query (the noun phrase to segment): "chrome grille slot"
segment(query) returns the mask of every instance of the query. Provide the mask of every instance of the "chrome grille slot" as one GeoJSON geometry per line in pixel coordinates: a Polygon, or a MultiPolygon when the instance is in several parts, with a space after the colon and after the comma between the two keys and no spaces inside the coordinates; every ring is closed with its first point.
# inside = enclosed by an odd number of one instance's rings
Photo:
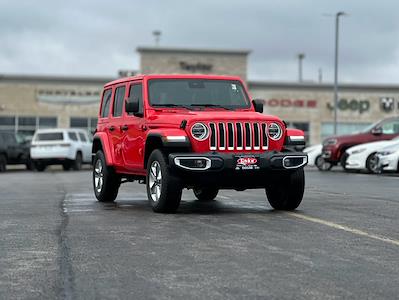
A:
{"type": "Polygon", "coordinates": [[[252,138],[252,127],[250,123],[245,123],[245,150],[251,150],[252,138]]]}
{"type": "Polygon", "coordinates": [[[211,133],[210,134],[210,150],[216,150],[217,148],[217,136],[216,125],[213,123],[211,123],[209,124],[211,133]]]}
{"type": "Polygon", "coordinates": [[[225,125],[224,123],[220,123],[218,124],[219,134],[219,149],[221,150],[225,150],[226,148],[226,140],[225,125]]]}
{"type": "Polygon", "coordinates": [[[234,150],[234,128],[233,123],[227,123],[227,128],[228,146],[228,150],[234,150]]]}
{"type": "Polygon", "coordinates": [[[253,125],[254,129],[253,127],[254,133],[254,140],[253,147],[254,145],[254,150],[259,150],[260,148],[260,136],[259,125],[258,123],[254,123],[253,125]]]}
{"type": "Polygon", "coordinates": [[[209,125],[210,134],[209,141],[211,151],[222,150],[230,150],[228,151],[236,150],[240,151],[245,150],[267,150],[268,147],[267,123],[249,122],[211,122],[209,125]]]}
{"type": "Polygon", "coordinates": [[[267,150],[268,148],[268,142],[267,129],[267,125],[265,124],[260,125],[262,126],[262,148],[263,150],[267,150]]]}

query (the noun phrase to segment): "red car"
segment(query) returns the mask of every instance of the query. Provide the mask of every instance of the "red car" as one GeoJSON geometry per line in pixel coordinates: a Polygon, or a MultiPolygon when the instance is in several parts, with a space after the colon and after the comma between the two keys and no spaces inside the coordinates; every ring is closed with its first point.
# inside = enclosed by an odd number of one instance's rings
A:
{"type": "Polygon", "coordinates": [[[276,209],[287,210],[296,209],[302,200],[304,189],[304,173],[303,168],[307,162],[307,155],[294,149],[304,146],[304,132],[294,129],[286,129],[284,122],[277,117],[263,114],[263,103],[255,100],[251,102],[243,82],[237,77],[198,75],[147,75],[120,79],[106,84],[103,92],[98,124],[93,143],[93,185],[95,195],[100,202],[115,201],[121,183],[135,181],[146,184],[149,202],[155,212],[175,212],[179,205],[183,188],[193,189],[195,197],[202,201],[211,201],[217,196],[219,189],[245,190],[251,188],[264,188],[271,205],[276,209]]]}
{"type": "Polygon", "coordinates": [[[346,135],[326,138],[323,142],[322,156],[327,163],[330,163],[329,168],[323,168],[323,171],[331,168],[339,163],[345,170],[347,156],[345,152],[350,147],[360,144],[383,140],[390,140],[399,135],[399,117],[393,117],[378,122],[370,126],[361,132],[356,134],[346,135]]]}

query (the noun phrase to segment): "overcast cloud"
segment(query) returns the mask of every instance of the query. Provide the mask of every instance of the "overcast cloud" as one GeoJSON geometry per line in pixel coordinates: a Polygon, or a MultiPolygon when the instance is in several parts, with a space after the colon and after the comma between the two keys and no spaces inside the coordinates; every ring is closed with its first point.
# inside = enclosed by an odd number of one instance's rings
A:
{"type": "Polygon", "coordinates": [[[341,19],[340,54],[340,81],[364,83],[399,83],[399,1],[393,1],[328,0],[310,1],[279,0],[271,1],[202,0],[198,1],[159,0],[133,1],[58,1],[54,0],[22,1],[0,0],[0,73],[13,74],[41,74],[95,76],[116,76],[118,69],[139,69],[139,57],[135,50],[139,46],[155,45],[152,32],[156,28],[162,31],[161,46],[171,47],[252,49],[249,59],[249,80],[297,81],[297,65],[296,54],[303,51],[306,55],[304,62],[304,79],[318,81],[318,69],[322,68],[324,81],[332,81],[333,75],[334,40],[334,18],[322,15],[327,13],[334,14],[341,9],[351,15],[341,19]]]}

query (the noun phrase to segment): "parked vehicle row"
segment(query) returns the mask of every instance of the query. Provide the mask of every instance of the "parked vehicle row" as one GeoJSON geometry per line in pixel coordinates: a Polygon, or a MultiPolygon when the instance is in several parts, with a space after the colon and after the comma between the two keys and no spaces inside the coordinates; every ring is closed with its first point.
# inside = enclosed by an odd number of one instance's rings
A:
{"type": "Polygon", "coordinates": [[[19,139],[15,133],[9,132],[0,132],[0,172],[4,172],[9,164],[25,164],[28,170],[44,171],[50,165],[62,165],[64,170],[80,170],[83,164],[91,164],[92,137],[85,130],[77,129],[38,129],[35,133],[31,141],[26,141],[19,139]]]}
{"type": "Polygon", "coordinates": [[[372,173],[379,173],[383,171],[399,171],[399,167],[398,163],[399,157],[399,117],[393,117],[378,122],[370,126],[363,131],[359,133],[348,135],[330,137],[324,140],[322,144],[307,147],[304,151],[308,154],[309,160],[309,165],[313,165],[322,171],[326,171],[339,164],[346,170],[363,170],[372,173]]]}

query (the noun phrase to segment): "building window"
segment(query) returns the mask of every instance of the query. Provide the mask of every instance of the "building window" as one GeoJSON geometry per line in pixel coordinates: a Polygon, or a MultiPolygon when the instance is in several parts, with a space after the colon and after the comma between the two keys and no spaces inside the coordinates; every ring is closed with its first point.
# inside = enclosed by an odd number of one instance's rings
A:
{"type": "Polygon", "coordinates": [[[0,131],[9,131],[14,132],[20,134],[23,138],[27,139],[31,139],[35,131],[39,128],[57,128],[57,117],[48,117],[26,116],[22,116],[4,117],[0,116],[0,131]]]}
{"type": "MultiPolygon", "coordinates": [[[[359,132],[363,130],[367,127],[371,125],[371,123],[338,123],[337,126],[337,135],[353,134],[354,133],[359,132]]],[[[323,141],[327,137],[334,135],[334,123],[332,122],[325,122],[327,123],[322,123],[321,133],[321,137],[323,141]]]]}
{"type": "Polygon", "coordinates": [[[78,128],[86,130],[92,133],[94,133],[95,130],[97,125],[97,118],[93,118],[77,117],[71,117],[70,120],[70,127],[73,128],[78,128]]]}
{"type": "Polygon", "coordinates": [[[308,122],[287,122],[287,127],[290,128],[300,129],[300,130],[304,131],[306,143],[308,144],[309,142],[310,131],[310,127],[308,122]]]}
{"type": "Polygon", "coordinates": [[[57,126],[57,118],[53,117],[39,117],[39,128],[56,128],[57,126]]]}

